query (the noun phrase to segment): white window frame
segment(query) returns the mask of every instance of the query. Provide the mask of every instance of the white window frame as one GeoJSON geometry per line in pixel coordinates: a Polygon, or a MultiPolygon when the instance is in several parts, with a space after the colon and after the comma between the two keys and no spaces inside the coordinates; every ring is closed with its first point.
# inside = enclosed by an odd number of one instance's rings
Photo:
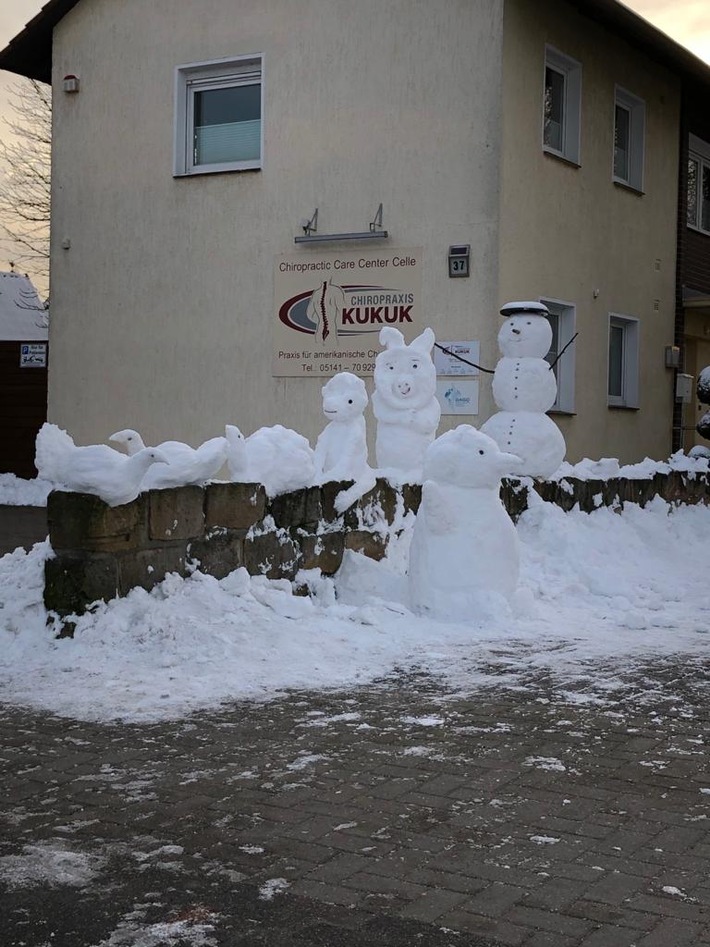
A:
{"type": "Polygon", "coordinates": [[[607,402],[609,407],[639,408],[639,320],[635,317],[617,313],[609,312],[607,351],[607,402]],[[623,332],[623,339],[621,395],[613,395],[609,393],[610,351],[611,331],[612,327],[622,328],[623,332]]]}
{"type": "Polygon", "coordinates": [[[546,45],[543,78],[542,146],[545,152],[565,159],[575,164],[580,165],[581,111],[581,97],[582,67],[580,63],[551,46],[546,45]],[[548,68],[562,75],[563,79],[562,128],[561,132],[562,146],[559,150],[545,141],[545,100],[546,76],[548,68]]]}
{"type": "Polygon", "coordinates": [[[263,168],[264,134],[264,58],[262,53],[182,65],[175,68],[174,176],[184,176],[232,171],[257,170],[263,168]],[[193,108],[194,92],[200,83],[203,89],[233,87],[243,85],[259,85],[261,98],[259,157],[255,159],[198,165],[193,162],[193,108]]]}
{"type": "Polygon", "coordinates": [[[557,342],[557,351],[548,353],[554,360],[565,347],[569,345],[563,356],[557,362],[555,368],[557,383],[557,396],[555,402],[550,410],[567,413],[575,413],[575,375],[576,367],[575,344],[569,344],[574,336],[576,328],[576,308],[574,304],[550,297],[540,298],[541,303],[546,306],[549,312],[557,316],[558,323],[557,342]]]}
{"type": "Polygon", "coordinates": [[[642,193],[644,185],[645,143],[645,102],[627,90],[617,85],[615,89],[613,121],[612,180],[642,193]],[[627,112],[629,117],[628,148],[628,172],[626,177],[621,176],[616,173],[616,110],[618,106],[627,112]]]}
{"type": "MultiPolygon", "coordinates": [[[[704,234],[710,234],[710,229],[703,227],[702,222],[702,187],[703,175],[707,172],[710,176],[710,143],[690,134],[688,160],[697,162],[698,168],[697,180],[698,184],[698,191],[694,219],[687,218],[687,226],[704,234]]],[[[688,215],[690,209],[688,203],[688,215]]]]}

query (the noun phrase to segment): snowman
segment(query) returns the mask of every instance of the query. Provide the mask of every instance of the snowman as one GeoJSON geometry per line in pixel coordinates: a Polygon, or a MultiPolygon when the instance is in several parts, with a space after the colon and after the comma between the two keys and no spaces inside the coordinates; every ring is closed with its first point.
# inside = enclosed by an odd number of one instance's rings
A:
{"type": "Polygon", "coordinates": [[[500,498],[500,479],[519,470],[520,458],[500,450],[494,440],[465,423],[442,435],[429,446],[424,457],[422,500],[416,518],[410,547],[408,577],[410,605],[415,612],[446,620],[469,619],[504,602],[512,602],[517,588],[519,565],[519,544],[517,532],[500,498]]]}
{"type": "Polygon", "coordinates": [[[537,477],[547,477],[557,470],[564,458],[566,450],[565,441],[559,429],[546,413],[554,404],[557,393],[557,385],[554,373],[545,358],[552,341],[552,330],[547,317],[548,311],[542,303],[534,302],[509,302],[500,310],[505,319],[498,335],[498,343],[502,356],[495,369],[492,387],[495,402],[500,410],[481,426],[481,430],[496,441],[501,450],[514,453],[524,462],[519,474],[537,477]]]}

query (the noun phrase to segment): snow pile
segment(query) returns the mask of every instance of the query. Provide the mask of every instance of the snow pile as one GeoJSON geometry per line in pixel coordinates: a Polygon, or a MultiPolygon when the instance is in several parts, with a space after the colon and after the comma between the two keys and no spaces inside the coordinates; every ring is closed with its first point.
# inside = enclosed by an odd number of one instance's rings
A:
{"type": "Polygon", "coordinates": [[[557,481],[567,478],[583,480],[606,480],[616,478],[639,479],[652,479],[657,473],[667,474],[674,470],[692,475],[707,473],[710,469],[710,459],[702,456],[690,456],[679,450],[666,461],[655,461],[648,457],[636,464],[623,465],[615,458],[604,458],[595,461],[586,458],[573,465],[563,462],[555,473],[547,479],[557,481]]]}
{"type": "Polygon", "coordinates": [[[48,495],[52,488],[52,483],[38,478],[30,480],[21,479],[10,473],[0,474],[0,505],[19,506],[23,505],[40,507],[46,505],[48,495]]]}
{"type": "Polygon", "coordinates": [[[702,506],[673,508],[656,499],[644,509],[628,504],[621,515],[603,507],[591,514],[567,513],[536,498],[519,522],[521,591],[514,606],[503,607],[486,619],[475,613],[466,621],[447,623],[413,615],[401,602],[407,532],[389,559],[380,564],[351,554],[335,583],[340,596],[335,600],[332,580],[310,574],[311,598],[294,596],[287,581],[270,582],[239,569],[221,581],[196,573],[184,580],[172,574],[150,593],[137,589],[78,618],[74,639],[55,639],[42,604],[44,560],[52,553],[46,543],[0,558],[0,695],[2,700],[89,720],[155,720],[173,717],[235,699],[271,699],[283,690],[345,687],[374,682],[398,669],[415,667],[439,676],[446,685],[464,690],[486,685],[522,687],[528,675],[546,669],[570,699],[605,699],[634,662],[680,654],[687,660],[707,655],[710,601],[704,563],[710,538],[710,510],[702,506]],[[348,563],[357,562],[360,573],[347,584],[348,563]]]}

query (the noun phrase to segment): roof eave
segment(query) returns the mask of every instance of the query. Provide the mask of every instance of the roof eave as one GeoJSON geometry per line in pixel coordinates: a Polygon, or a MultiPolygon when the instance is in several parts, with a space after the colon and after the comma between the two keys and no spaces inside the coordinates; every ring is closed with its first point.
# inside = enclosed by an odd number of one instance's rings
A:
{"type": "Polygon", "coordinates": [[[0,53],[0,69],[50,84],[52,77],[52,40],[54,27],[80,0],[48,0],[38,13],[24,28],[0,53]]]}

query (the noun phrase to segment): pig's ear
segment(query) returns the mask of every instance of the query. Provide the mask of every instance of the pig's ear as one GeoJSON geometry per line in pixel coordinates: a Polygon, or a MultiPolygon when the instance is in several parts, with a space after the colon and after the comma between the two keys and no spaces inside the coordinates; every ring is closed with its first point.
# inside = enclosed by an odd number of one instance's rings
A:
{"type": "Polygon", "coordinates": [[[379,343],[387,348],[387,349],[404,347],[404,338],[401,332],[397,329],[391,326],[387,326],[382,328],[379,334],[379,343]]]}
{"type": "Polygon", "coordinates": [[[435,336],[433,330],[428,327],[416,338],[410,344],[410,348],[427,353],[431,352],[435,342],[435,336]]]}

